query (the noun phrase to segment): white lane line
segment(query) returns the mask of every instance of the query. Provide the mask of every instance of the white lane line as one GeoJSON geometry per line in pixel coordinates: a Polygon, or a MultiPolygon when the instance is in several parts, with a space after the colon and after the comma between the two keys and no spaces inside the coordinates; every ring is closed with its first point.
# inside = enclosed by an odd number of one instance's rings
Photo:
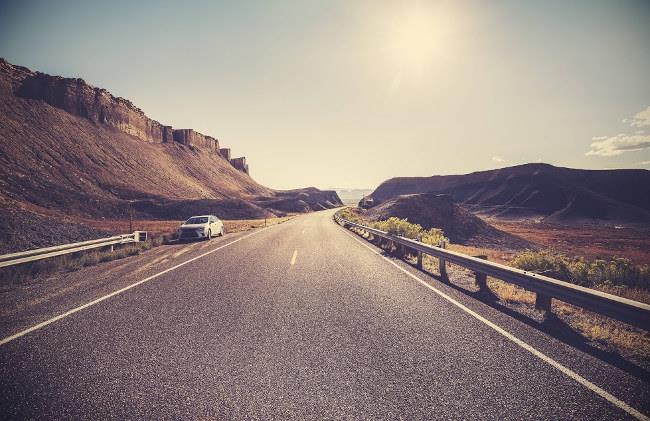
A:
{"type": "Polygon", "coordinates": [[[291,265],[295,265],[297,257],[298,251],[296,250],[298,249],[294,250],[290,263],[291,265]]]}
{"type": "Polygon", "coordinates": [[[28,328],[13,335],[3,338],[0,342],[0,346],[19,338],[29,333],[40,329],[48,325],[71,315],[131,289],[135,287],[181,267],[187,264],[202,258],[208,255],[238,242],[264,231],[269,228],[264,228],[260,230],[239,238],[200,255],[187,260],[181,263],[125,287],[82,305],[74,308],[52,318],[28,328]]]}
{"type": "Polygon", "coordinates": [[[512,334],[475,312],[456,300],[405,269],[390,259],[382,255],[376,250],[357,238],[353,234],[342,228],[353,239],[404,273],[452,304],[456,306],[473,317],[480,321],[517,345],[563,373],[567,376],[608,401],[637,419],[649,421],[650,418],[642,413],[586,379],[512,334]]]}

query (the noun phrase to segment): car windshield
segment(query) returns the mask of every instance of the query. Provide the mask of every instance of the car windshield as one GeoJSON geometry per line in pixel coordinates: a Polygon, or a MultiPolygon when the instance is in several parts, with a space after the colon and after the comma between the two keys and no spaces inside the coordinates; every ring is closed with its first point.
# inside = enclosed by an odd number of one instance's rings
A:
{"type": "Polygon", "coordinates": [[[192,217],[185,222],[185,224],[189,225],[190,224],[204,224],[208,222],[208,217],[192,217]]]}

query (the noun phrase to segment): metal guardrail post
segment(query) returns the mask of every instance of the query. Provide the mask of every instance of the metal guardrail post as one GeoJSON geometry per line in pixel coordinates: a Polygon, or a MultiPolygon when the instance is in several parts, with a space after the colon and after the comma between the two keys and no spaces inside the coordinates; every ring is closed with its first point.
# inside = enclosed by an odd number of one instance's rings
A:
{"type": "Polygon", "coordinates": [[[423,253],[420,251],[416,251],[417,253],[417,263],[416,265],[418,269],[423,269],[423,253]]]}
{"type": "MultiPolygon", "coordinates": [[[[479,272],[475,272],[475,277],[476,283],[479,289],[479,291],[484,292],[488,290],[487,283],[487,275],[484,273],[479,272]]],[[[486,255],[476,255],[478,256],[473,256],[475,257],[483,260],[487,260],[488,259],[486,255]]]]}
{"type": "Polygon", "coordinates": [[[552,314],[552,297],[540,293],[536,293],[535,306],[536,309],[542,311],[548,315],[552,314]]]}
{"type": "MultiPolygon", "coordinates": [[[[439,263],[439,272],[442,279],[446,281],[448,278],[446,267],[446,260],[442,258],[438,257],[439,263]]],[[[446,249],[446,245],[445,241],[441,241],[440,246],[440,248],[445,249],[446,249]]]]}

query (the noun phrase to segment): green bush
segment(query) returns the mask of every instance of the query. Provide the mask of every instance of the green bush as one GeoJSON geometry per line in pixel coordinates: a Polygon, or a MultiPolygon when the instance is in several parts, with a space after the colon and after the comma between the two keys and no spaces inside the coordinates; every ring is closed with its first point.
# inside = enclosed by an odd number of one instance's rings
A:
{"type": "Polygon", "coordinates": [[[442,229],[436,228],[432,228],[422,232],[421,238],[421,242],[431,245],[438,246],[442,242],[449,243],[449,238],[445,237],[442,229]]]}
{"type": "Polygon", "coordinates": [[[394,217],[390,217],[389,219],[382,221],[374,222],[373,227],[380,230],[385,231],[391,234],[413,239],[419,239],[419,237],[422,232],[422,227],[418,224],[409,223],[407,219],[401,219],[394,217]]]}
{"type": "Polygon", "coordinates": [[[515,257],[513,261],[514,266],[524,270],[541,273],[554,278],[589,287],[601,285],[626,286],[630,287],[648,289],[650,288],[650,267],[646,265],[634,265],[629,259],[617,258],[610,260],[597,259],[589,262],[582,257],[571,257],[548,250],[538,251],[526,250],[515,257]]]}
{"type": "Polygon", "coordinates": [[[401,219],[394,217],[388,219],[383,221],[379,221],[372,224],[373,227],[389,233],[407,238],[418,240],[426,244],[437,246],[443,241],[448,242],[450,241],[444,236],[444,232],[438,228],[432,228],[428,230],[423,229],[421,225],[408,222],[408,219],[401,219]]]}
{"type": "Polygon", "coordinates": [[[342,218],[355,223],[363,223],[363,222],[359,216],[354,212],[353,212],[351,208],[344,208],[338,212],[338,215],[342,218]]]}
{"type": "Polygon", "coordinates": [[[348,207],[339,211],[339,216],[349,221],[364,225],[387,232],[391,234],[420,241],[426,244],[437,246],[443,241],[448,243],[449,239],[444,236],[443,230],[436,228],[425,230],[421,225],[409,222],[408,219],[401,219],[394,216],[382,221],[372,222],[365,221],[348,207]]]}

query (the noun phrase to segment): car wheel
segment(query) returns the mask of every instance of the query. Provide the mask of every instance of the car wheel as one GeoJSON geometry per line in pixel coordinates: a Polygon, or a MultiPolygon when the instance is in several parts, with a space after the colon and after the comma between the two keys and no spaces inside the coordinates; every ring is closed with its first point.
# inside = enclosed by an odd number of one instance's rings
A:
{"type": "Polygon", "coordinates": [[[221,227],[220,236],[224,236],[225,233],[224,228],[225,227],[221,227]]]}
{"type": "Polygon", "coordinates": [[[208,230],[208,234],[206,238],[209,241],[212,237],[211,230],[208,230]]]}

